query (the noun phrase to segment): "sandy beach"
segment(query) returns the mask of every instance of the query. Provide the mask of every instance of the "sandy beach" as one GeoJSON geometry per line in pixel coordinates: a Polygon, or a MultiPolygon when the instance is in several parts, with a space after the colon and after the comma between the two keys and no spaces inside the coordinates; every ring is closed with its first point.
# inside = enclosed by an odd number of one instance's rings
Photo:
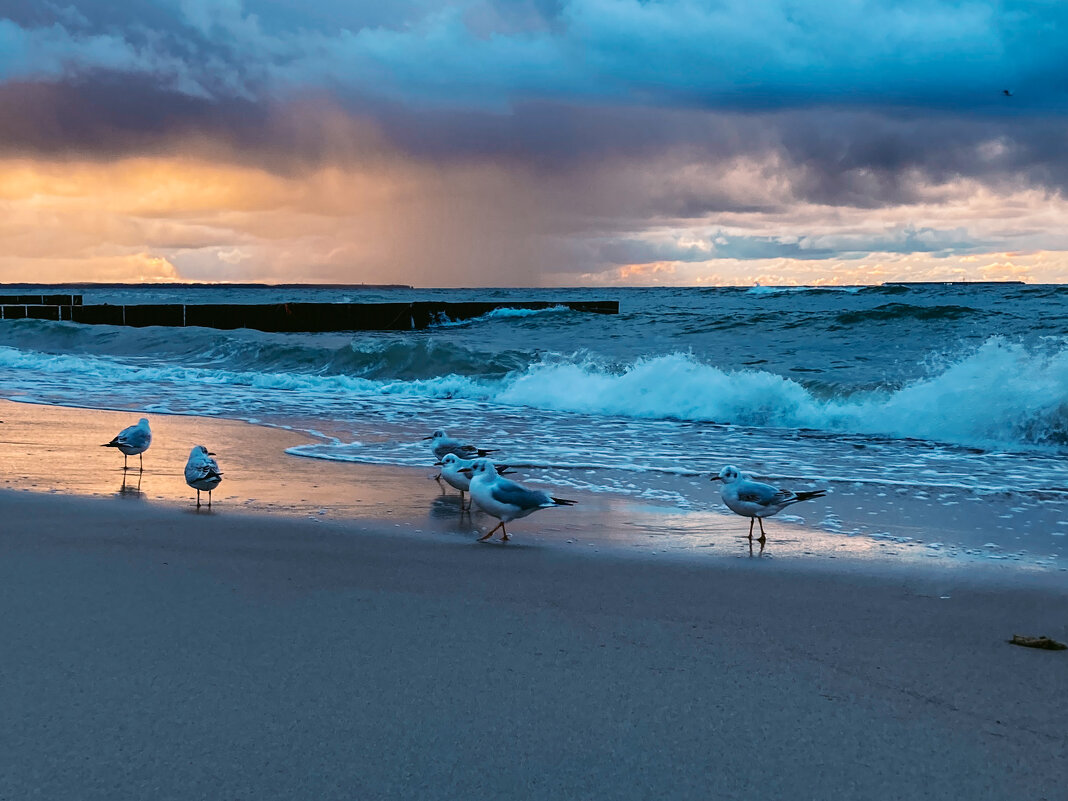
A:
{"type": "MultiPolygon", "coordinates": [[[[650,798],[1055,799],[1063,794],[1068,677],[1064,654],[1007,645],[1014,632],[1068,638],[1065,591],[1058,575],[986,571],[926,563],[883,569],[869,560],[718,558],[729,554],[680,548],[665,554],[639,547],[566,547],[564,537],[581,537],[595,515],[525,520],[508,546],[474,544],[472,523],[459,524],[424,473],[263,455],[297,435],[225,421],[156,416],[157,441],[147,455],[143,494],[118,493],[115,453],[89,449],[126,414],[4,404],[5,491],[0,492],[0,623],[4,764],[0,771],[0,798],[650,798]],[[194,429],[227,457],[216,512],[197,515],[178,473],[194,429]],[[65,434],[42,450],[15,443],[20,425],[63,422],[65,434]]],[[[706,535],[739,549],[734,528],[706,535]]],[[[620,525],[619,513],[605,500],[602,526],[620,525]]]]}

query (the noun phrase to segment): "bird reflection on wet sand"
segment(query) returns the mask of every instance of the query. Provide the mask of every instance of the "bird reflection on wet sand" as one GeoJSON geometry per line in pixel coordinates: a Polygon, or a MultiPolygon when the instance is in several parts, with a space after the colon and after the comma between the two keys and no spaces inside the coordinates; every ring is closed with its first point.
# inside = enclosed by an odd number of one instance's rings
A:
{"type": "Polygon", "coordinates": [[[461,510],[461,501],[460,496],[452,494],[447,494],[443,494],[434,498],[430,506],[430,515],[432,518],[449,519],[459,519],[465,514],[461,510]]]}
{"type": "Polygon", "coordinates": [[[133,498],[142,498],[143,494],[140,488],[143,473],[139,470],[136,474],[136,484],[128,481],[129,474],[124,469],[122,483],[116,494],[118,497],[133,498]]]}

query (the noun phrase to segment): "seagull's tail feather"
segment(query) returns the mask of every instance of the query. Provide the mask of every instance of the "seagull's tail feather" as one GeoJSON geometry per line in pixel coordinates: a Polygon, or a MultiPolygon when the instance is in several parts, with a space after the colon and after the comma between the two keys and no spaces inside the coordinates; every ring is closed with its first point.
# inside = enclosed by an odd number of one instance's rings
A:
{"type": "Polygon", "coordinates": [[[485,457],[490,454],[496,451],[492,449],[482,449],[476,448],[477,453],[480,458],[485,457]]]}
{"type": "Polygon", "coordinates": [[[578,502],[574,500],[563,499],[555,497],[551,497],[551,499],[555,505],[560,506],[572,506],[578,502]]]}
{"type": "Polygon", "coordinates": [[[804,491],[795,493],[797,502],[824,497],[826,494],[826,490],[816,490],[814,491],[804,491]]]}
{"type": "Polygon", "coordinates": [[[101,445],[101,447],[119,447],[119,444],[117,440],[112,440],[111,442],[101,445]]]}

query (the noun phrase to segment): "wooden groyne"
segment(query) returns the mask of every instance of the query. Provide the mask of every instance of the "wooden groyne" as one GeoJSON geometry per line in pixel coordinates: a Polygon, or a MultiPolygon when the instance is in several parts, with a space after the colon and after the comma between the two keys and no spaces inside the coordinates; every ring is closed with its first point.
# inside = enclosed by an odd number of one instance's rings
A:
{"type": "Polygon", "coordinates": [[[83,305],[81,296],[73,295],[0,296],[0,320],[27,318],[137,327],[154,326],[197,326],[221,329],[247,328],[271,332],[316,332],[362,330],[415,330],[450,321],[462,321],[479,317],[499,309],[543,309],[561,306],[576,311],[605,314],[618,314],[618,301],[521,301],[467,302],[423,301],[392,303],[287,303],[265,304],[189,304],[83,305]]]}

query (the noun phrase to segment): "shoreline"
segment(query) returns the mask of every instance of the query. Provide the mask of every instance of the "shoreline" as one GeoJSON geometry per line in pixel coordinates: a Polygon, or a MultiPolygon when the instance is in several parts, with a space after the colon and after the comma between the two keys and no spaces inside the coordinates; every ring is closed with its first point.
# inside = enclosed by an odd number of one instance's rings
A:
{"type": "MultiPolygon", "coordinates": [[[[192,510],[196,492],[186,486],[182,472],[191,445],[204,444],[216,453],[225,479],[215,492],[213,510],[202,509],[200,515],[269,514],[321,522],[330,520],[401,528],[415,534],[474,540],[497,522],[479,511],[460,517],[458,492],[431,480],[435,470],[310,458],[285,452],[307,442],[312,433],[224,418],[148,412],[155,432],[142,475],[135,468],[123,473],[120,454],[98,447],[142,413],[0,400],[0,458],[6,467],[2,487],[39,493],[122,498],[125,502],[192,510]]],[[[924,547],[922,541],[904,543],[860,535],[832,534],[794,521],[790,515],[769,518],[766,547],[747,539],[747,520],[732,514],[688,510],[661,503],[568,487],[557,490],[580,501],[574,508],[544,510],[514,523],[512,545],[522,542],[599,554],[616,551],[660,560],[755,559],[819,571],[902,572],[975,574],[993,582],[1030,581],[1058,586],[1066,567],[1034,566],[1016,557],[979,558],[924,547]]],[[[550,490],[550,485],[534,482],[531,486],[550,490]]]]}

